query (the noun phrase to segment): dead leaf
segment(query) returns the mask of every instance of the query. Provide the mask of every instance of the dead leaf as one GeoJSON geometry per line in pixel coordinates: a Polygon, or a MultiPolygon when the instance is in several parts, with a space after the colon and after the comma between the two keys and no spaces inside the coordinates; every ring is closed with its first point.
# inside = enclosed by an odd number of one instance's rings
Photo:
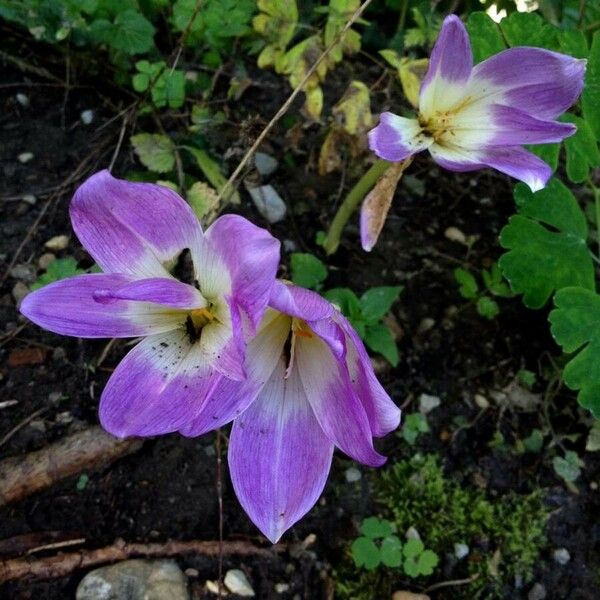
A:
{"type": "Polygon", "coordinates": [[[11,351],[8,360],[9,367],[14,368],[24,366],[35,365],[43,363],[45,361],[48,354],[48,349],[37,347],[28,347],[26,348],[18,348],[11,351]]]}

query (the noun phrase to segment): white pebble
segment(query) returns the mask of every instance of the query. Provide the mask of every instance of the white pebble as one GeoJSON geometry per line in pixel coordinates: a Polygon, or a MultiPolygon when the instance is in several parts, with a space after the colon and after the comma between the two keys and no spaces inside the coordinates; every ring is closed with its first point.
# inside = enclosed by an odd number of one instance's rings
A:
{"type": "Polygon", "coordinates": [[[351,483],[356,482],[360,480],[362,476],[360,470],[355,467],[349,467],[345,472],[345,477],[347,482],[351,483]]]}
{"type": "Polygon", "coordinates": [[[69,241],[69,237],[66,235],[59,235],[53,237],[45,242],[45,247],[50,250],[57,251],[63,250],[68,247],[69,241]]]}
{"type": "Polygon", "coordinates": [[[244,597],[255,597],[255,593],[250,584],[244,572],[238,569],[233,569],[226,572],[224,583],[228,590],[235,594],[244,597]]]}
{"type": "Polygon", "coordinates": [[[26,108],[30,105],[30,102],[28,96],[22,93],[17,93],[16,95],[16,99],[18,103],[22,106],[26,108]]]}
{"type": "Polygon", "coordinates": [[[421,414],[426,415],[439,406],[440,406],[441,402],[439,397],[423,393],[419,397],[419,410],[421,414]]]}
{"type": "Polygon", "coordinates": [[[454,546],[454,553],[456,558],[460,560],[461,559],[465,557],[469,554],[470,550],[468,545],[464,543],[455,543],[454,546]]]}
{"type": "Polygon", "coordinates": [[[559,548],[554,551],[553,555],[554,561],[561,565],[566,565],[570,560],[570,555],[569,551],[565,548],[559,548]]]}
{"type": "Polygon", "coordinates": [[[20,154],[19,154],[17,158],[22,164],[28,163],[30,161],[34,158],[34,154],[31,152],[24,152],[20,154]]]}
{"type": "Polygon", "coordinates": [[[94,111],[92,110],[85,110],[80,113],[81,122],[82,121],[84,125],[89,125],[93,122],[94,118],[94,111]]]}

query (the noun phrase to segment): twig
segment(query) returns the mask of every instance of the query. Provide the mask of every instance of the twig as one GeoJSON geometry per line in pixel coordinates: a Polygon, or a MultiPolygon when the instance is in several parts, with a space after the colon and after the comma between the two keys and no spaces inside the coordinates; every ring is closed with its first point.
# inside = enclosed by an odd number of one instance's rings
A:
{"type": "Polygon", "coordinates": [[[80,545],[86,542],[86,538],[78,538],[58,542],[50,543],[32,548],[25,553],[28,555],[34,554],[38,552],[57,549],[68,547],[76,545],[80,545]]]}
{"type": "Polygon", "coordinates": [[[128,122],[131,114],[131,107],[129,110],[125,111],[121,128],[116,146],[111,159],[110,163],[107,170],[111,173],[121,148],[128,122]]]}
{"type": "Polygon", "coordinates": [[[333,41],[321,54],[308,70],[302,80],[295,88],[287,99],[256,139],[252,146],[246,153],[219,193],[217,202],[221,201],[224,196],[230,189],[243,170],[250,159],[270,132],[273,127],[288,110],[296,97],[303,89],[305,85],[321,63],[328,55],[335,46],[339,43],[343,36],[352,26],[370,4],[372,0],[365,0],[354,13],[333,41]]]}
{"type": "Polygon", "coordinates": [[[31,73],[49,80],[56,82],[62,86],[64,83],[61,79],[55,76],[44,68],[35,66],[28,63],[22,59],[11,55],[0,49],[0,58],[7,62],[12,64],[19,68],[22,71],[31,73]]]}
{"type": "Polygon", "coordinates": [[[48,410],[48,407],[44,407],[31,414],[25,419],[19,423],[4,435],[0,440],[0,447],[6,443],[19,431],[33,420],[48,410]]]}
{"type": "Polygon", "coordinates": [[[479,577],[479,573],[477,573],[465,579],[451,580],[437,583],[430,586],[424,590],[424,593],[428,593],[435,590],[447,587],[452,587],[456,586],[467,585],[473,582],[479,577]]]}
{"type": "MultiPolygon", "coordinates": [[[[32,560],[21,558],[0,561],[0,584],[12,580],[24,578],[45,580],[65,577],[77,570],[136,557],[160,557],[193,554],[212,557],[219,555],[220,545],[218,541],[169,541],[163,544],[159,543],[144,544],[140,543],[127,543],[122,540],[118,540],[112,545],[93,550],[85,550],[32,560]]],[[[242,541],[223,542],[222,549],[225,555],[273,557],[273,553],[285,551],[285,546],[277,545],[267,549],[242,541]]]]}
{"type": "MultiPolygon", "coordinates": [[[[16,501],[50,486],[59,481],[87,470],[94,470],[105,466],[124,456],[136,451],[142,446],[143,440],[134,438],[121,440],[114,438],[98,427],[92,427],[67,437],[40,450],[21,456],[7,458],[0,462],[0,506],[16,501]]],[[[36,417],[41,411],[32,415],[28,420],[36,417]]]]}

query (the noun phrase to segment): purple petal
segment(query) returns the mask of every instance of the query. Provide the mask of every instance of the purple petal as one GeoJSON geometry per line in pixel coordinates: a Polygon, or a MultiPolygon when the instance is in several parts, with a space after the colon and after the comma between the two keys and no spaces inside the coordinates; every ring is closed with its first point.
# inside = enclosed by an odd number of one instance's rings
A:
{"type": "Polygon", "coordinates": [[[401,161],[416,153],[425,149],[432,143],[431,139],[424,134],[420,125],[416,119],[410,119],[396,115],[390,112],[385,112],[380,115],[379,124],[368,133],[369,147],[380,158],[393,162],[401,161]]]}
{"type": "Polygon", "coordinates": [[[267,311],[256,335],[249,343],[246,350],[246,368],[247,378],[243,381],[234,381],[223,378],[213,392],[202,405],[197,415],[180,430],[183,435],[192,437],[197,436],[227,424],[239,415],[252,403],[271,375],[281,357],[285,342],[290,332],[290,319],[273,311],[267,311]]]}
{"type": "Polygon", "coordinates": [[[314,336],[310,338],[300,337],[296,339],[295,359],[306,395],[318,421],[327,437],[343,451],[356,460],[371,466],[380,466],[387,460],[373,449],[371,429],[366,411],[352,386],[345,362],[337,359],[324,341],[314,336]]]}
{"type": "Polygon", "coordinates": [[[400,425],[401,412],[382,387],[374,372],[371,360],[360,338],[349,322],[342,314],[338,313],[335,318],[340,325],[346,337],[346,344],[347,352],[346,359],[353,387],[364,407],[370,424],[372,435],[376,437],[381,437],[396,429],[400,425]]]}
{"type": "Polygon", "coordinates": [[[284,283],[280,280],[276,280],[271,292],[269,305],[280,312],[297,318],[309,321],[315,321],[327,318],[334,314],[334,308],[329,302],[316,293],[298,286],[284,283]]]}
{"type": "Polygon", "coordinates": [[[102,394],[99,408],[101,425],[110,433],[118,437],[158,435],[179,430],[195,417],[205,399],[211,395],[223,376],[207,365],[198,343],[192,345],[185,330],[181,329],[167,333],[151,336],[144,339],[127,354],[112,374],[102,394]]]}
{"type": "Polygon", "coordinates": [[[565,111],[576,102],[583,88],[586,61],[539,48],[519,47],[506,50],[491,57],[474,67],[472,77],[472,84],[477,87],[479,95],[487,95],[502,96],[493,101],[520,109],[541,119],[553,119],[565,111]]]}
{"type": "Polygon", "coordinates": [[[196,247],[201,236],[200,225],[189,205],[173,191],[160,185],[129,182],[112,177],[108,171],[101,171],[91,177],[78,188],[70,205],[70,213],[74,230],[83,245],[105,272],[133,274],[138,278],[149,277],[166,277],[165,264],[170,263],[186,248],[196,247]]]}
{"type": "Polygon", "coordinates": [[[95,297],[96,293],[105,294],[131,284],[132,278],[126,275],[110,274],[87,274],[58,281],[43,287],[29,294],[23,301],[20,308],[21,312],[39,326],[59,334],[88,338],[117,337],[133,337],[169,331],[185,324],[185,314],[150,302],[135,302],[117,299],[108,303],[99,301],[95,297]]]}
{"type": "Polygon", "coordinates": [[[324,434],[316,419],[306,398],[296,368],[288,379],[284,379],[285,366],[281,360],[269,381],[257,399],[234,423],[231,433],[228,456],[231,479],[240,503],[254,523],[271,542],[276,543],[284,533],[313,507],[323,490],[331,465],[333,445],[324,434]]]}
{"type": "Polygon", "coordinates": [[[264,229],[254,225],[242,217],[235,215],[226,215],[219,218],[207,229],[201,251],[194,258],[198,281],[203,295],[210,300],[212,296],[227,294],[244,310],[254,328],[258,325],[267,305],[279,262],[280,254],[280,243],[264,229]]]}

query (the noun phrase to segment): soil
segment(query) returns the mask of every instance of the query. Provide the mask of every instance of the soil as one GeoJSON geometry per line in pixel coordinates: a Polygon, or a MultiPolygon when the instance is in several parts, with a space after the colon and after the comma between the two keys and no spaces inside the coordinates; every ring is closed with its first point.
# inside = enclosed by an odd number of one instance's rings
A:
{"type": "MultiPolygon", "coordinates": [[[[500,300],[501,314],[488,322],[460,297],[452,272],[457,266],[486,267],[501,254],[497,235],[514,209],[509,180],[492,172],[458,175],[439,170],[427,156],[420,156],[410,169],[413,185],[400,188],[379,244],[370,255],[360,251],[356,218],[348,228],[339,252],[329,259],[328,287],[348,286],[360,293],[374,285],[404,285],[404,291],[393,312],[402,360],[396,370],[379,362],[381,379],[396,402],[408,412],[415,410],[421,392],[441,397],[442,405],[428,416],[432,432],[423,437],[422,449],[441,452],[448,477],[482,482],[491,496],[499,497],[511,490],[522,494],[542,485],[553,513],[547,528],[548,550],[536,567],[534,580],[545,585],[548,599],[597,599],[600,497],[595,489],[600,473],[600,460],[593,453],[585,453],[585,469],[574,494],[556,476],[548,459],[500,452],[489,444],[498,430],[509,445],[527,436],[533,427],[550,428],[543,410],[526,412],[494,403],[493,396],[513,383],[520,368],[547,375],[559,353],[548,332],[546,312],[525,310],[518,298],[500,300]],[[477,237],[470,249],[445,237],[448,226],[477,237]],[[564,567],[552,560],[554,548],[567,548],[572,558],[564,567]],[[452,437],[453,418],[461,415],[471,424],[452,437]],[[475,393],[490,399],[491,407],[482,412],[474,402],[475,393]]],[[[76,429],[97,423],[97,402],[106,380],[127,349],[127,342],[90,341],[56,336],[27,322],[17,312],[12,290],[18,282],[35,280],[45,241],[57,235],[70,235],[69,247],[56,253],[59,257],[74,256],[84,268],[92,263],[71,232],[67,207],[77,182],[110,163],[122,124],[117,112],[132,100],[115,90],[95,89],[83,67],[74,73],[71,90],[9,63],[0,64],[0,274],[13,267],[0,286],[0,401],[17,401],[0,409],[0,438],[31,416],[35,417],[0,443],[0,458],[39,449],[76,429]],[[15,365],[15,354],[27,348],[40,348],[31,364],[15,365]],[[79,113],[94,110],[94,122],[84,126],[79,113]],[[16,93],[27,94],[30,106],[24,107],[16,99],[16,93]],[[26,151],[35,155],[22,164],[17,157],[26,151]],[[24,193],[37,196],[34,204],[21,200],[24,193]],[[59,188],[74,172],[80,175],[64,188],[59,188]]],[[[41,540],[86,538],[83,547],[99,547],[120,538],[142,542],[218,538],[218,513],[214,434],[191,440],[172,435],[145,441],[141,450],[89,476],[86,486],[74,476],[34,496],[0,510],[0,539],[42,532],[41,540]]],[[[244,568],[259,599],[331,598],[330,569],[356,534],[356,524],[374,512],[365,468],[360,484],[347,484],[343,473],[352,463],[338,453],[324,496],[316,508],[283,538],[290,551],[269,559],[225,558],[224,568],[244,568]],[[317,540],[306,549],[299,543],[313,533],[317,540]],[[277,595],[274,584],[289,583],[289,590],[277,595]]],[[[271,228],[276,236],[299,249],[319,253],[314,241],[317,230],[325,229],[340,198],[340,173],[318,177],[315,165],[324,128],[319,124],[287,130],[279,124],[263,150],[278,156],[289,153],[293,161],[283,161],[271,181],[288,205],[287,220],[271,228]]],[[[212,136],[216,155],[228,153],[231,167],[289,92],[287,84],[272,74],[247,68],[254,83],[244,94],[243,101],[224,103],[228,123],[212,136]]],[[[0,587],[0,599],[71,599],[84,573],[77,571],[71,577],[39,583],[17,581],[0,587]]],[[[556,432],[582,434],[572,447],[582,452],[586,432],[572,392],[561,388],[550,400],[550,423],[556,432]]],[[[224,463],[224,537],[264,542],[242,511],[231,488],[224,463]]],[[[11,31],[6,48],[62,77],[65,69],[58,56],[40,54],[40,49],[11,31]]],[[[193,598],[210,598],[202,589],[205,579],[216,579],[216,560],[189,556],[178,560],[182,568],[198,570],[191,578],[193,598]]],[[[357,73],[342,66],[328,82],[325,99],[331,104],[357,73]]],[[[119,153],[113,172],[121,176],[137,166],[127,142],[119,153]]],[[[392,434],[379,444],[390,457],[406,456],[406,444],[392,434]]],[[[376,110],[389,105],[389,87],[379,83],[373,93],[376,110]]],[[[235,209],[263,226],[267,225],[243,193],[243,204],[235,209]]],[[[363,78],[374,83],[380,73],[365,61],[360,67],[363,78]]],[[[345,171],[343,190],[347,190],[360,172],[360,164],[345,171]]],[[[507,590],[506,599],[526,598],[531,585],[507,590]]],[[[452,598],[452,587],[430,593],[433,599],[452,598]]],[[[220,81],[214,96],[224,99],[228,81],[220,81]]],[[[176,118],[166,128],[176,128],[176,118]]]]}

